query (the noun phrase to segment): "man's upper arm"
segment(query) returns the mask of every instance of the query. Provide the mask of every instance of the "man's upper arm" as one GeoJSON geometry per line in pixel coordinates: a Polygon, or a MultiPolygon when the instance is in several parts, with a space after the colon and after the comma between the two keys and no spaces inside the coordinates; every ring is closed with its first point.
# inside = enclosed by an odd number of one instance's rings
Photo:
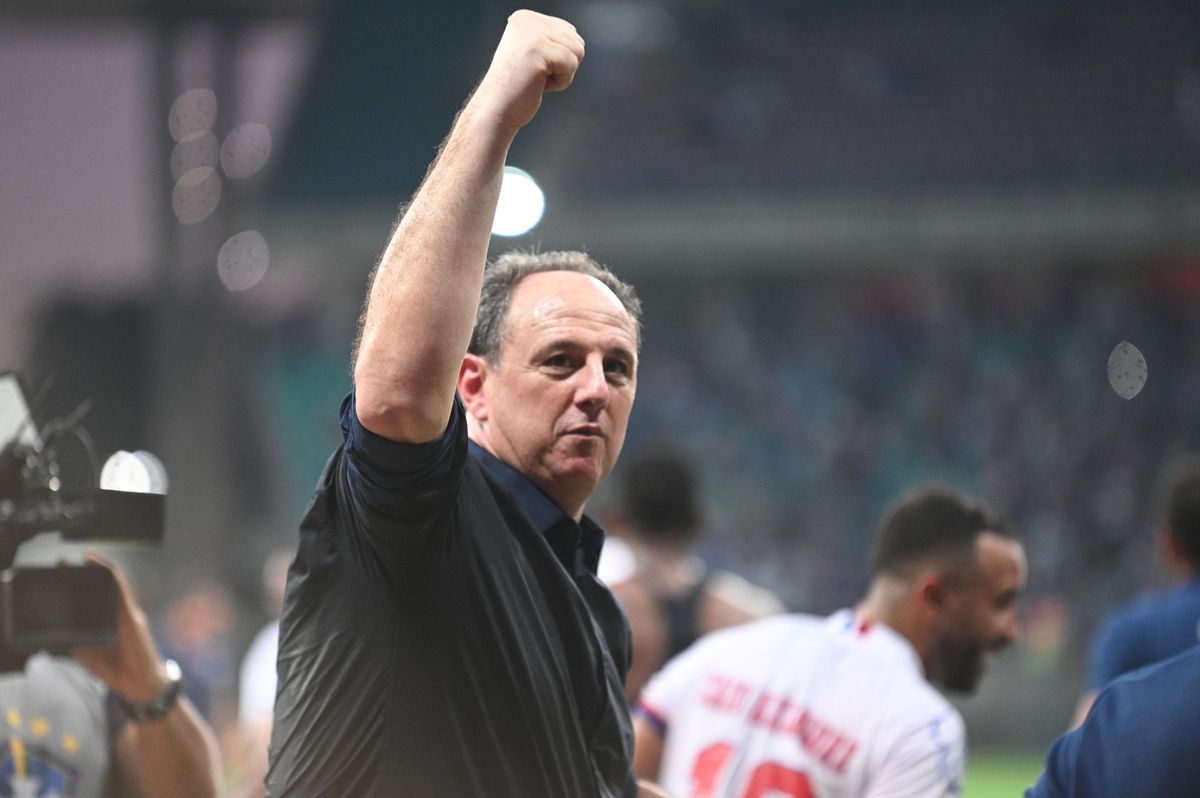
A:
{"type": "Polygon", "coordinates": [[[1089,687],[1093,690],[1101,689],[1114,679],[1140,666],[1138,636],[1138,625],[1125,613],[1113,619],[1101,629],[1092,650],[1089,671],[1089,687]]]}
{"type": "Polygon", "coordinates": [[[380,562],[389,572],[420,561],[420,553],[431,554],[444,536],[468,455],[464,412],[457,398],[442,437],[426,444],[400,444],[375,434],[361,425],[355,413],[353,393],[342,406],[342,426],[346,441],[335,472],[339,535],[356,557],[380,562]]]}
{"type": "Polygon", "coordinates": [[[1075,730],[1063,735],[1055,741],[1047,755],[1045,769],[1035,785],[1026,790],[1024,798],[1061,798],[1066,794],[1063,788],[1065,784],[1069,784],[1071,779],[1070,772],[1074,766],[1081,731],[1075,730]]]}
{"type": "Polygon", "coordinates": [[[639,713],[634,716],[633,724],[635,737],[635,747],[633,763],[634,774],[640,779],[653,780],[658,778],[661,767],[664,741],[660,731],[656,724],[652,723],[643,715],[639,713]]]}

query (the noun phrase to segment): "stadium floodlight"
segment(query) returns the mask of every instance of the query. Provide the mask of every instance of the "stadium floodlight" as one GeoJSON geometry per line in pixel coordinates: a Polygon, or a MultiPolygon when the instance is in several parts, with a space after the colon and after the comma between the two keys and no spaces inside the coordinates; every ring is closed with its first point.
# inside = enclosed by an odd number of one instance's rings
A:
{"type": "Polygon", "coordinates": [[[516,167],[505,166],[496,214],[492,226],[492,233],[499,236],[512,237],[523,235],[536,226],[541,219],[545,208],[545,199],[542,191],[530,174],[516,167]]]}

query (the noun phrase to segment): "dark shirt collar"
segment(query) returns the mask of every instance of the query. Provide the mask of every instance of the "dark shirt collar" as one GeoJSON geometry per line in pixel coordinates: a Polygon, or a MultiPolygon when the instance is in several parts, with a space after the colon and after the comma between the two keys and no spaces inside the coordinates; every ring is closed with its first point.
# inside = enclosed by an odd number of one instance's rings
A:
{"type": "Polygon", "coordinates": [[[581,566],[595,576],[605,536],[604,529],[585,514],[578,524],[524,475],[473,441],[469,441],[469,451],[515,499],[540,533],[544,536],[568,571],[575,571],[581,566]]]}

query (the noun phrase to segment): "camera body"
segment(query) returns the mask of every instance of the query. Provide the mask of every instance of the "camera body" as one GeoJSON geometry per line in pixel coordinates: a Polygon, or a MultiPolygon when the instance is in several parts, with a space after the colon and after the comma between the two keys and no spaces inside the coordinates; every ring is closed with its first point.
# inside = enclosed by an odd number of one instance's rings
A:
{"type": "Polygon", "coordinates": [[[63,654],[78,646],[103,645],[115,641],[115,624],[118,596],[114,576],[106,568],[88,565],[10,567],[0,573],[0,617],[2,621],[4,644],[16,652],[32,652],[40,650],[63,654]]]}
{"type": "Polygon", "coordinates": [[[52,421],[39,431],[18,376],[12,372],[0,372],[0,637],[0,670],[39,650],[62,654],[80,646],[108,644],[115,640],[118,593],[112,574],[105,568],[93,565],[13,565],[20,545],[44,533],[58,533],[66,541],[113,541],[153,543],[161,542],[165,511],[165,495],[103,488],[89,437],[76,418],[52,421]],[[56,443],[69,435],[80,441],[88,453],[93,473],[86,486],[74,492],[64,487],[56,443]]]}

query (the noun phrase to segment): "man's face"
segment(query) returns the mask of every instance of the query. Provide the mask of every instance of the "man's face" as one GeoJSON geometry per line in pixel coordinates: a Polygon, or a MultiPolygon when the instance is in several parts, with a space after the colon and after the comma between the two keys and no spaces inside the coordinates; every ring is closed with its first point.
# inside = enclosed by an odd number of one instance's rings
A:
{"type": "Polygon", "coordinates": [[[569,513],[575,512],[611,470],[622,447],[636,389],[637,331],[632,319],[612,291],[593,277],[573,272],[556,271],[533,274],[521,281],[513,291],[505,324],[506,336],[495,363],[485,366],[481,404],[472,408],[482,434],[481,444],[528,477],[569,513]]]}
{"type": "Polygon", "coordinates": [[[986,531],[978,537],[976,547],[978,567],[968,583],[948,588],[943,620],[928,667],[930,679],[953,691],[972,692],[978,686],[985,669],[985,654],[1000,650],[1014,643],[1019,635],[1017,600],[1026,580],[1026,559],[1020,542],[986,531]]]}

